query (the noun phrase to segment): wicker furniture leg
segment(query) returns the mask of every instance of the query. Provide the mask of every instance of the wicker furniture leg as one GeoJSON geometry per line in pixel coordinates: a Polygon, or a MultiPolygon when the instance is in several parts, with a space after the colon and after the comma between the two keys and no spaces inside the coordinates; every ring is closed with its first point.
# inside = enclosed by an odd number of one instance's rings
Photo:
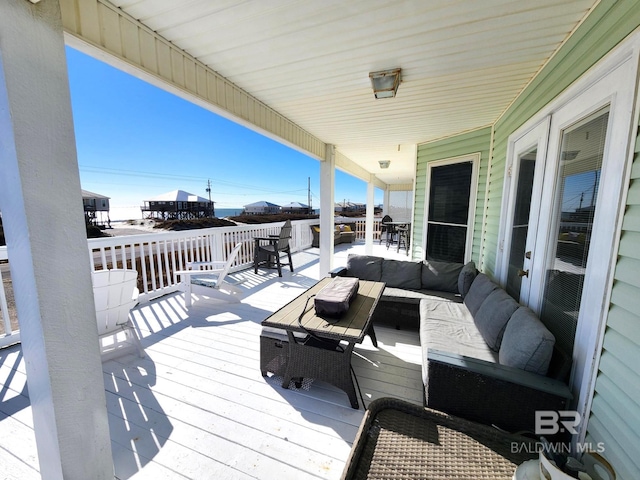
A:
{"type": "Polygon", "coordinates": [[[292,379],[299,377],[311,378],[329,383],[344,391],[348,396],[352,408],[358,409],[359,405],[351,374],[351,356],[354,346],[351,342],[347,345],[332,340],[322,341],[309,337],[303,342],[297,340],[290,330],[288,334],[289,342],[289,356],[282,386],[287,389],[292,379]]]}

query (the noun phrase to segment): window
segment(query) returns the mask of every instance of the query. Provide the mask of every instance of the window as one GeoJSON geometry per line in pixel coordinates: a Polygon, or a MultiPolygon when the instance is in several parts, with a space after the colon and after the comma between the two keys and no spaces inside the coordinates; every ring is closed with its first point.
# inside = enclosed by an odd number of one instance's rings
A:
{"type": "Polygon", "coordinates": [[[426,260],[445,261],[464,263],[470,259],[477,184],[477,165],[480,155],[476,154],[471,156],[431,163],[427,169],[426,233],[424,237],[426,241],[426,260]]]}

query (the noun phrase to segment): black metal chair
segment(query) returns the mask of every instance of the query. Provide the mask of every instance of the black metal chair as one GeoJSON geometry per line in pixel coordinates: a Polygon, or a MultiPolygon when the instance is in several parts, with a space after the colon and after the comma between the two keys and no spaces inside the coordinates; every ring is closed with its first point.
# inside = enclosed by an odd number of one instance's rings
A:
{"type": "Polygon", "coordinates": [[[387,249],[394,241],[394,237],[397,232],[395,225],[391,225],[387,223],[394,221],[389,215],[385,215],[381,221],[381,231],[380,235],[379,244],[383,243],[382,242],[382,238],[384,233],[386,233],[386,241],[387,249]]]}
{"type": "Polygon", "coordinates": [[[290,249],[289,240],[291,237],[291,221],[287,220],[281,229],[279,235],[275,235],[267,237],[254,237],[255,244],[254,249],[254,273],[258,274],[258,267],[264,265],[268,268],[274,268],[274,261],[280,277],[282,277],[282,265],[289,265],[292,273],[294,270],[290,249]],[[282,252],[287,254],[289,263],[282,263],[280,257],[282,252]]]}

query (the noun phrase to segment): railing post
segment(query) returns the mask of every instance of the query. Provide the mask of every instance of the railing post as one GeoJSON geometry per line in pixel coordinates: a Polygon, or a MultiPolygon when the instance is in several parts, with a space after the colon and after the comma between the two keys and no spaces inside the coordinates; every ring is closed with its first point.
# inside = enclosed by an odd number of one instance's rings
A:
{"type": "Polygon", "coordinates": [[[0,309],[2,313],[3,318],[5,335],[12,335],[12,329],[8,309],[6,298],[6,293],[4,287],[4,282],[3,282],[1,270],[0,271],[0,309]]]}

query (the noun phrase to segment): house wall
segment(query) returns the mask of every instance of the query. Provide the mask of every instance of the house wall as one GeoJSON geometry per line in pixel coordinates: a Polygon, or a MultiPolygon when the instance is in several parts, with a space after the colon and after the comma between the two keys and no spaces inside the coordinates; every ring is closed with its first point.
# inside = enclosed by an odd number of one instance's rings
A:
{"type": "Polygon", "coordinates": [[[640,219],[640,134],[635,141],[635,151],[621,235],[617,264],[615,268],[613,289],[591,411],[586,441],[592,443],[603,442],[606,449],[603,455],[614,465],[619,478],[640,478],[640,374],[637,367],[640,360],[640,313],[638,308],[640,295],[640,219]]]}
{"type": "Polygon", "coordinates": [[[479,227],[483,222],[483,217],[491,137],[491,128],[487,127],[460,135],[429,143],[418,145],[417,160],[415,200],[412,240],[412,256],[419,259],[424,257],[423,245],[424,240],[423,236],[425,223],[425,213],[426,177],[428,164],[432,162],[476,153],[481,153],[478,183],[478,192],[476,204],[475,227],[471,258],[478,264],[481,245],[481,235],[482,231],[479,227]]]}
{"type": "MultiPolygon", "coordinates": [[[[637,368],[640,357],[640,313],[637,305],[640,294],[640,281],[637,273],[640,269],[640,129],[635,145],[635,153],[614,276],[614,282],[591,411],[585,440],[595,445],[602,441],[605,448],[603,455],[614,466],[618,478],[627,479],[640,478],[640,375],[637,368]]],[[[582,75],[621,41],[640,26],[640,10],[637,0],[621,0],[601,2],[496,123],[494,127],[491,161],[483,151],[480,183],[478,191],[478,206],[486,209],[483,216],[485,222],[477,222],[473,256],[485,273],[494,277],[498,252],[498,239],[508,138],[517,129],[582,75]],[[486,190],[482,188],[483,180],[487,181],[486,190]],[[484,192],[488,193],[485,203],[484,192]]],[[[422,145],[418,148],[418,167],[416,191],[416,206],[414,256],[421,255],[426,164],[431,161],[468,152],[472,133],[422,145]]]]}

